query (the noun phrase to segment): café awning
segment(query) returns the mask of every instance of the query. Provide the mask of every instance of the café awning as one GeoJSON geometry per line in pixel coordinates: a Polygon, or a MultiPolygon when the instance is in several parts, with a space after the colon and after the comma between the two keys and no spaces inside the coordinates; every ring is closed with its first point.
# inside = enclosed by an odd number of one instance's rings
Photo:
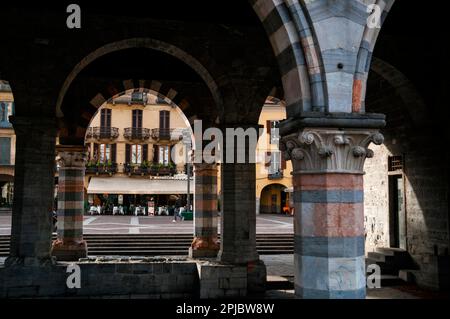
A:
{"type": "MultiPolygon", "coordinates": [[[[174,194],[187,194],[187,180],[179,179],[143,179],[124,177],[102,178],[104,177],[91,177],[87,191],[88,194],[119,194],[123,195],[128,194],[144,194],[148,195],[167,194],[167,195],[174,194]]],[[[193,180],[190,181],[191,192],[193,192],[194,188],[193,180]]]]}

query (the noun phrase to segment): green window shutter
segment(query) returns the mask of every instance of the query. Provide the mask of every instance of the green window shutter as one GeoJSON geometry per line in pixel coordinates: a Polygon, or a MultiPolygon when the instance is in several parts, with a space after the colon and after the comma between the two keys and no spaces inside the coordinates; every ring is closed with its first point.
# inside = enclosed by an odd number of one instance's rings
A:
{"type": "Polygon", "coordinates": [[[10,159],[11,157],[11,138],[3,137],[1,137],[0,140],[0,164],[3,165],[10,165],[11,163],[10,159]]]}

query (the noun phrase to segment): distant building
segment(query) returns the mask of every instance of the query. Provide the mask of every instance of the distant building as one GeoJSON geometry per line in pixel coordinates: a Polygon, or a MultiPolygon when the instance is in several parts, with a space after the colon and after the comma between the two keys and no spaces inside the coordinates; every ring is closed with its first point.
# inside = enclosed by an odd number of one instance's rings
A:
{"type": "Polygon", "coordinates": [[[14,115],[14,101],[10,86],[7,82],[0,80],[0,196],[0,209],[8,209],[12,207],[13,193],[14,170],[15,154],[15,141],[16,139],[12,125],[9,120],[9,116],[14,115]]]}
{"type": "Polygon", "coordinates": [[[150,206],[157,208],[173,204],[180,195],[185,198],[187,191],[187,178],[184,159],[183,131],[189,130],[189,123],[179,108],[153,95],[135,91],[110,100],[101,107],[89,126],[86,136],[86,143],[89,153],[85,178],[86,198],[90,205],[104,205],[107,212],[112,212],[113,206],[123,206],[126,211],[140,205],[146,208],[147,214],[150,206]]]}
{"type": "Polygon", "coordinates": [[[268,99],[262,110],[259,121],[259,124],[263,126],[266,133],[260,139],[257,148],[257,154],[266,160],[257,162],[256,169],[256,195],[257,213],[286,214],[291,214],[293,205],[291,201],[290,194],[292,190],[292,166],[291,162],[286,162],[284,156],[278,147],[279,134],[277,129],[280,121],[286,119],[286,110],[283,102],[276,99],[268,99]],[[262,138],[268,139],[263,143],[262,138]]]}

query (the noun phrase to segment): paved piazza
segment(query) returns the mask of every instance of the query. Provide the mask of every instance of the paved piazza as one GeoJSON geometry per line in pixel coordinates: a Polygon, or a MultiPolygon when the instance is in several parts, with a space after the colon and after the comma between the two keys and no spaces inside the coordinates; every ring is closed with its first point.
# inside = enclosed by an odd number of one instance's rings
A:
{"type": "MultiPolygon", "coordinates": [[[[181,221],[173,222],[173,216],[156,216],[152,217],[146,216],[112,216],[108,215],[94,216],[86,215],[84,218],[84,234],[151,234],[184,233],[188,234],[193,232],[193,221],[181,221]]],[[[277,215],[261,215],[257,217],[257,233],[293,233],[293,217],[277,215]]],[[[0,235],[6,235],[10,234],[11,228],[11,213],[0,214],[0,235]]]]}

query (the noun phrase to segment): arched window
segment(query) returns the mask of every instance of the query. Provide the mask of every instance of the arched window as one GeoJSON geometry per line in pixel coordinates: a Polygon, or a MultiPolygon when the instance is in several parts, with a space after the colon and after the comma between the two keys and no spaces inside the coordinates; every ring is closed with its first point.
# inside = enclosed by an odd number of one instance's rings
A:
{"type": "Polygon", "coordinates": [[[0,121],[3,122],[7,122],[8,120],[8,105],[6,103],[2,102],[0,104],[0,121]]]}

